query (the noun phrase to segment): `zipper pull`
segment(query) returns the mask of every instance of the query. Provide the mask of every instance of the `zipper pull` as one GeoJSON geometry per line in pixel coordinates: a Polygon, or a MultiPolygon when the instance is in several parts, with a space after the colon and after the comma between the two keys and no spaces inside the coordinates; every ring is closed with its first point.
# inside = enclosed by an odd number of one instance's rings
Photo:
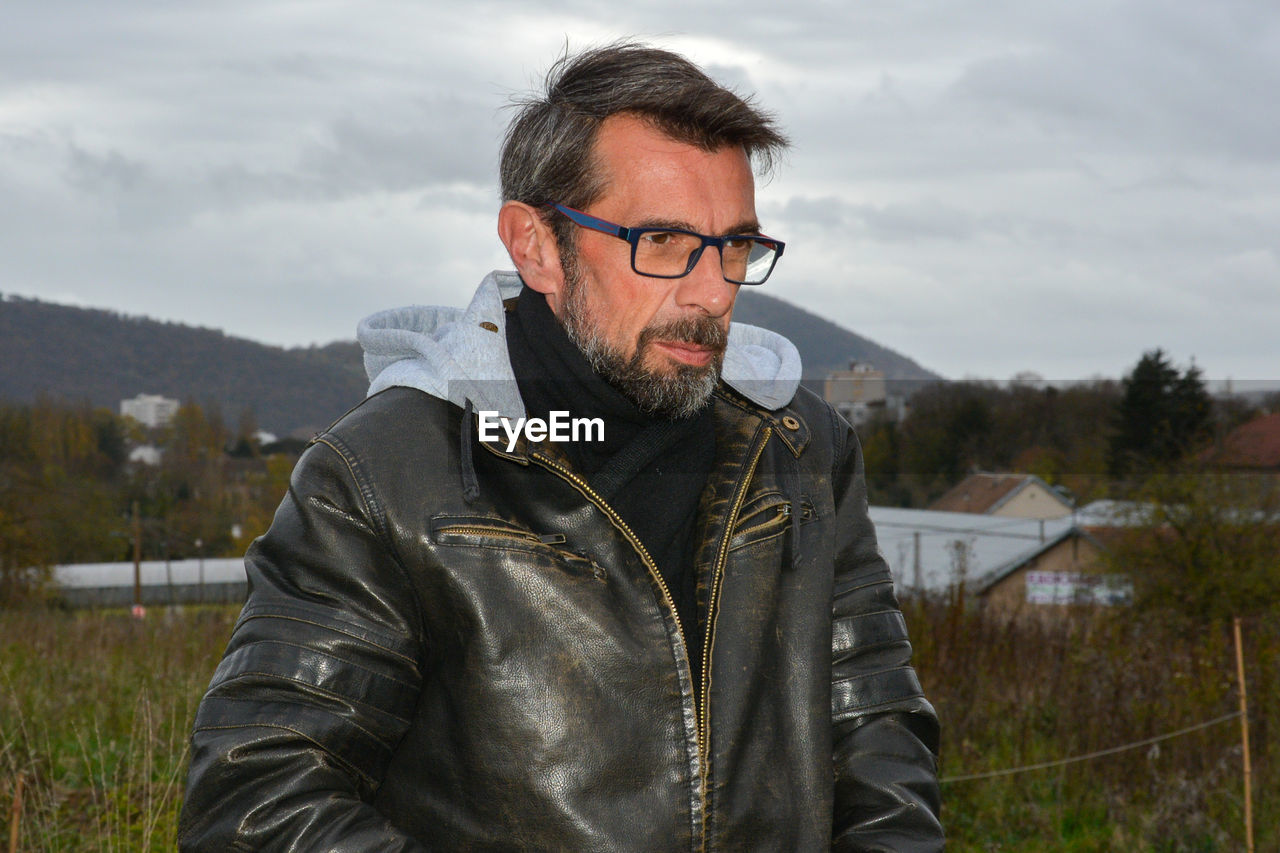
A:
{"type": "Polygon", "coordinates": [[[565,535],[556,533],[557,534],[545,534],[537,536],[537,538],[540,543],[550,545],[563,544],[567,541],[565,535]]]}

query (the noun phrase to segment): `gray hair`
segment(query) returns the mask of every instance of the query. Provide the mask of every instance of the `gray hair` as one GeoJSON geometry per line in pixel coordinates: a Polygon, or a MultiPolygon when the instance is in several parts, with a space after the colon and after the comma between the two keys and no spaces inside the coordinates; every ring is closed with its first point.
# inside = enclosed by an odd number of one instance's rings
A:
{"type": "MultiPolygon", "coordinates": [[[[624,112],[644,118],[672,139],[712,152],[726,146],[741,146],[759,173],[769,172],[788,143],[771,116],[752,105],[750,97],[744,98],[715,82],[697,66],[678,54],[630,41],[623,41],[562,57],[548,70],[544,93],[514,103],[519,110],[509,125],[502,146],[500,168],[502,200],[515,200],[537,207],[558,203],[584,210],[603,194],[606,185],[593,156],[596,137],[603,120],[624,112]]],[[[573,229],[565,217],[554,217],[553,228],[562,254],[572,246],[573,229]]]]}

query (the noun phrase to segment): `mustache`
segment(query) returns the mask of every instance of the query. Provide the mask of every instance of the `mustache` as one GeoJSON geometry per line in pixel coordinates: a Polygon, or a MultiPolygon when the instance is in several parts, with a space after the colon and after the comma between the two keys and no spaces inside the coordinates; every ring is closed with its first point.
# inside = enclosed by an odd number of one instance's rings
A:
{"type": "Polygon", "coordinates": [[[694,345],[722,353],[727,345],[727,331],[717,320],[705,315],[694,315],[647,326],[639,334],[637,351],[642,350],[644,346],[655,340],[669,341],[694,345]]]}

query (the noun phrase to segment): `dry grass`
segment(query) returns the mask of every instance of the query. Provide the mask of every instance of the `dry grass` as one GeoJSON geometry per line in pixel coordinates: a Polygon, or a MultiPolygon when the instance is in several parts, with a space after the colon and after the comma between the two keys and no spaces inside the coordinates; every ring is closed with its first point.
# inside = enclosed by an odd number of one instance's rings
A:
{"type": "Polygon", "coordinates": [[[19,850],[31,851],[142,851],[174,849],[180,796],[185,775],[186,743],[193,712],[230,632],[236,609],[194,609],[178,615],[154,609],[145,621],[137,621],[120,612],[0,611],[0,794],[5,805],[0,839],[9,840],[9,807],[15,778],[23,773],[24,791],[19,850]]]}
{"type": "MultiPolygon", "coordinates": [[[[1091,753],[1153,738],[1238,711],[1234,660],[1229,625],[1195,628],[1122,609],[1097,613],[1080,612],[1055,621],[1014,620],[938,604],[913,603],[907,609],[922,680],[944,724],[943,777],[1021,767],[1091,753]]],[[[989,779],[953,782],[944,786],[945,817],[951,839],[949,850],[1081,850],[1233,851],[1244,849],[1242,758],[1239,720],[1233,720],[1153,745],[1066,766],[989,779]]],[[[1280,850],[1280,807],[1270,724],[1280,706],[1277,658],[1280,653],[1280,625],[1275,618],[1246,622],[1247,677],[1249,681],[1257,850],[1280,850]]]]}
{"type": "MultiPolygon", "coordinates": [[[[0,843],[8,841],[8,806],[17,773],[25,774],[21,846],[22,851],[172,851],[185,772],[187,735],[196,705],[229,635],[236,608],[202,608],[167,616],[157,609],[142,623],[118,612],[0,611],[0,843]]],[[[906,609],[917,651],[917,666],[944,723],[943,776],[1007,768],[1070,756],[1147,738],[1236,710],[1233,653],[1226,625],[1192,631],[1118,610],[1109,618],[1022,624],[948,606],[909,602],[906,609]]],[[[1234,721],[1148,748],[1061,768],[943,786],[951,851],[1242,851],[1239,729],[1234,721]]],[[[1246,623],[1252,723],[1257,850],[1280,850],[1280,798],[1272,724],[1280,704],[1280,618],[1246,623]]]]}

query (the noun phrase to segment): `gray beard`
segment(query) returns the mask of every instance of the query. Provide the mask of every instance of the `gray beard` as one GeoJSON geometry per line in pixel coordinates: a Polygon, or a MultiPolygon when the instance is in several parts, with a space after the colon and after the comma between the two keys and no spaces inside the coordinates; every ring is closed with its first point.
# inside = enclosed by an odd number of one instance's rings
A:
{"type": "Polygon", "coordinates": [[[646,326],[639,335],[635,351],[629,359],[606,340],[598,326],[587,313],[582,277],[574,261],[562,259],[566,285],[562,323],[570,340],[580,349],[594,370],[645,414],[670,419],[690,418],[704,408],[717,385],[728,335],[713,318],[705,316],[689,316],[671,322],[646,326]],[[678,363],[670,373],[658,373],[644,364],[645,355],[649,345],[654,339],[677,341],[716,348],[717,352],[712,361],[703,367],[678,363]]]}

